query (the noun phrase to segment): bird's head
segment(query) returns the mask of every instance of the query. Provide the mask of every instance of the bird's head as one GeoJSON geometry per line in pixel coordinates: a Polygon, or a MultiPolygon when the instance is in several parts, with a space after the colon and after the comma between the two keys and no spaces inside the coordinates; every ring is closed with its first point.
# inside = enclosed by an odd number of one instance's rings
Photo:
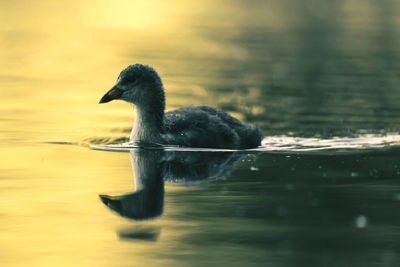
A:
{"type": "Polygon", "coordinates": [[[131,65],[124,69],[120,74],[115,85],[102,97],[99,103],[106,103],[116,99],[123,100],[138,105],[145,105],[157,98],[164,97],[163,86],[160,77],[154,69],[148,66],[140,64],[134,64],[136,65],[131,65]]]}

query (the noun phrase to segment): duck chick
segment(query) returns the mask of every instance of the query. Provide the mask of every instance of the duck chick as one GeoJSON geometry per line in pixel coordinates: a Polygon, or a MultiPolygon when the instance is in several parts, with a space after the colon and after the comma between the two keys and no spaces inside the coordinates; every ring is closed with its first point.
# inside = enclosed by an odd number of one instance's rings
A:
{"type": "Polygon", "coordinates": [[[243,149],[254,148],[261,144],[262,134],[257,126],[243,123],[225,112],[221,110],[205,106],[192,106],[182,108],[165,113],[165,99],[164,88],[161,79],[155,70],[147,65],[136,64],[129,66],[120,73],[116,83],[101,99],[99,103],[106,103],[116,99],[124,100],[135,105],[135,119],[132,131],[130,137],[131,142],[155,143],[167,145],[175,145],[189,147],[216,148],[243,149]]]}

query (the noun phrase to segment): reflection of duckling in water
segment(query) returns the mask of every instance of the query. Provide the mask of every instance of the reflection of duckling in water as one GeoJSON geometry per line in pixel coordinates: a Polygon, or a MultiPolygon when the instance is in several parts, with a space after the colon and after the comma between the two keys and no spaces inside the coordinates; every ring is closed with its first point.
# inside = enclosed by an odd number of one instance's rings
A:
{"type": "Polygon", "coordinates": [[[164,195],[163,170],[161,164],[163,153],[161,150],[132,150],[130,153],[130,158],[135,181],[135,192],[119,196],[115,196],[99,195],[103,203],[123,217],[125,217],[137,220],[154,218],[161,215],[163,211],[164,195]]]}
{"type": "Polygon", "coordinates": [[[164,180],[190,185],[213,181],[228,175],[232,168],[232,165],[244,154],[237,152],[225,152],[221,153],[213,152],[188,152],[168,151],[144,149],[130,150],[130,156],[135,182],[135,192],[119,196],[100,195],[101,201],[112,210],[118,213],[120,216],[136,220],[150,219],[162,215],[164,204],[164,180]]]}
{"type": "Polygon", "coordinates": [[[128,67],[121,72],[114,87],[105,94],[100,101],[100,103],[105,103],[115,99],[120,99],[135,104],[135,121],[130,138],[130,142],[135,142],[154,143],[192,147],[244,149],[257,147],[261,144],[262,136],[260,131],[256,126],[245,124],[221,110],[215,109],[205,106],[194,106],[178,109],[164,114],[165,104],[164,89],[160,78],[155,70],[148,66],[136,64],[128,67]]]}

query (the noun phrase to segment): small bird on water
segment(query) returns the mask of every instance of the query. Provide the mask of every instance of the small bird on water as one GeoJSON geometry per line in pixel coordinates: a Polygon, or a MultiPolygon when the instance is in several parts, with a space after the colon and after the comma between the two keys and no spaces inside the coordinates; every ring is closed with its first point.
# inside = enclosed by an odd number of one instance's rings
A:
{"type": "Polygon", "coordinates": [[[106,103],[116,99],[124,100],[135,105],[135,122],[130,137],[130,141],[133,142],[168,145],[175,145],[189,147],[214,148],[243,149],[258,147],[261,144],[262,134],[257,126],[249,124],[245,124],[221,110],[205,106],[191,106],[182,108],[165,113],[165,101],[164,88],[161,79],[155,70],[147,65],[135,64],[127,67],[120,74],[115,85],[102,97],[99,103],[106,103]]]}

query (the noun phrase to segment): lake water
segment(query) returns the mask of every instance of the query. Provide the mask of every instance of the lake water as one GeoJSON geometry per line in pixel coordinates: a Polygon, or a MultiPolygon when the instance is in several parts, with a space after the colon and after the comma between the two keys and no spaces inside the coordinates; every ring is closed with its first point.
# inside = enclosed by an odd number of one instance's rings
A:
{"type": "Polygon", "coordinates": [[[400,67],[400,6],[395,0],[375,1],[288,1],[165,1],[64,1],[1,1],[0,6],[0,156],[0,266],[359,266],[398,266],[400,261],[400,67]],[[223,109],[239,119],[259,125],[265,136],[261,148],[245,151],[225,151],[170,147],[150,150],[132,149],[117,145],[126,142],[134,117],[131,105],[118,101],[98,106],[99,99],[113,85],[122,68],[135,63],[151,64],[160,74],[166,87],[167,111],[189,105],[207,105],[223,109]]]}

